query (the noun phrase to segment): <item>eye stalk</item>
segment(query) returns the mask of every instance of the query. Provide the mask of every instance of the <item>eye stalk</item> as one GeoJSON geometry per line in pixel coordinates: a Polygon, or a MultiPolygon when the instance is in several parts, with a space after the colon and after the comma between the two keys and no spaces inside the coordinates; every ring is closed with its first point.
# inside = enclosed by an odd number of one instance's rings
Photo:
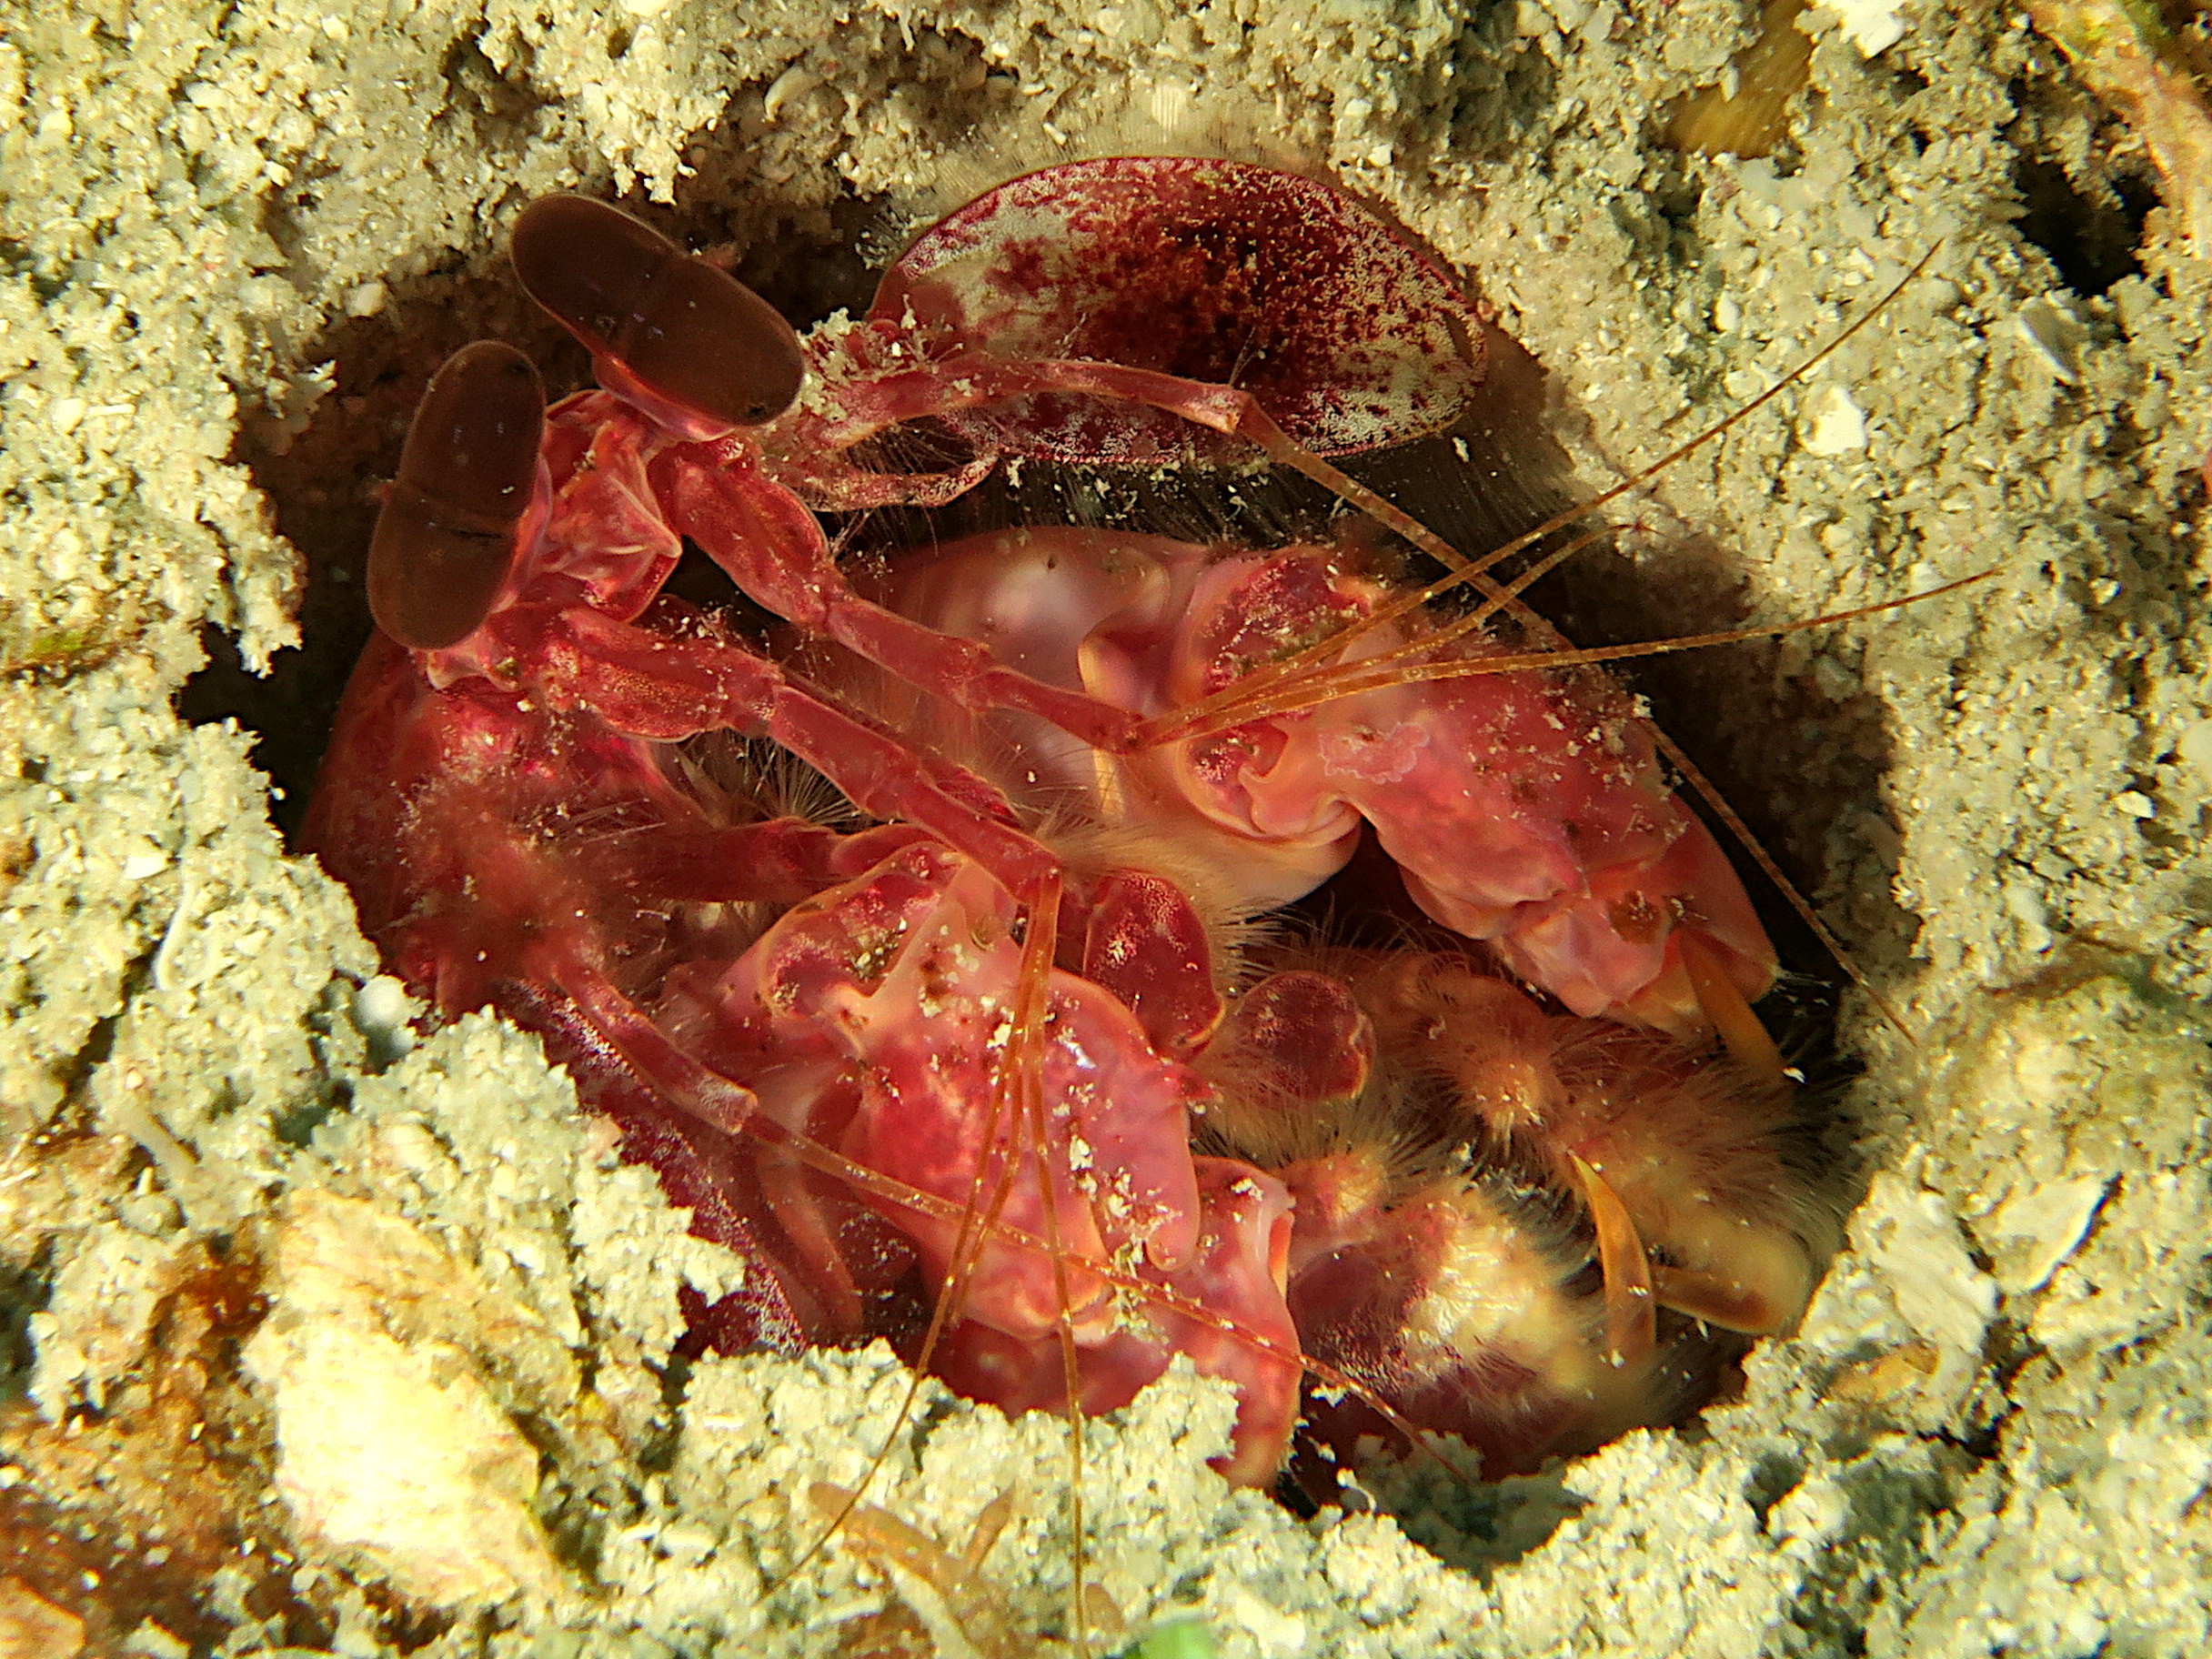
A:
{"type": "Polygon", "coordinates": [[[475,631],[491,611],[526,541],[526,525],[537,502],[545,401],[538,374],[523,353],[497,341],[478,341],[454,354],[433,378],[409,427],[397,476],[386,493],[369,550],[367,588],[370,608],[380,629],[401,645],[418,650],[444,649],[475,631]]]}
{"type": "Polygon", "coordinates": [[[688,437],[705,438],[773,420],[796,400],[804,377],[805,358],[794,328],[771,306],[727,273],[680,248],[619,208],[579,196],[555,196],[532,202],[517,221],[510,253],[517,277],[531,297],[592,352],[601,384],[688,437]]]}

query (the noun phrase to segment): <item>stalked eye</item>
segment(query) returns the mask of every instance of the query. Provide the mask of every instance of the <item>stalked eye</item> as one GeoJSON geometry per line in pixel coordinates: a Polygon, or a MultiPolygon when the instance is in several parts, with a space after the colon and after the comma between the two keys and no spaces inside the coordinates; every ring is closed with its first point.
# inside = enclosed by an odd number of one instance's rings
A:
{"type": "Polygon", "coordinates": [[[686,429],[701,432],[759,425],[785,411],[799,395],[806,364],[795,330],[776,310],[745,286],[616,207],[584,196],[560,196],[538,199],[523,211],[515,227],[510,256],[518,279],[529,296],[588,347],[604,367],[610,363],[641,391],[674,407],[686,429]]]}
{"type": "Polygon", "coordinates": [[[386,494],[368,554],[367,594],[373,616],[387,637],[416,650],[435,650],[452,645],[476,630],[489,614],[520,552],[520,533],[533,499],[545,408],[540,377],[524,354],[502,343],[479,340],[454,354],[433,378],[411,423],[397,476],[386,494]]]}

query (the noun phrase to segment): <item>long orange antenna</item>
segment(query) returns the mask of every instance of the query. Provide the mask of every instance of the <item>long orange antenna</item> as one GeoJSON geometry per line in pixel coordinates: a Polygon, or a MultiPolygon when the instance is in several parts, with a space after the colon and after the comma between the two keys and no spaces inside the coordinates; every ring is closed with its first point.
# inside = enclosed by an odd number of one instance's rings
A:
{"type": "MultiPolygon", "coordinates": [[[[1195,719],[1196,705],[1150,719],[1139,729],[1160,741],[1222,730],[1249,720],[1313,709],[1342,696],[1403,684],[1604,663],[1684,651],[1763,638],[1776,638],[1845,622],[1923,602],[1991,578],[1998,573],[1993,568],[1912,595],[1792,622],[1745,628],[1615,646],[1469,657],[1398,667],[1404,650],[1374,659],[1363,659],[1327,676],[1304,676],[1284,690],[1237,701],[1195,719]],[[1377,670],[1370,663],[1380,661],[1389,665],[1377,670]]],[[[1457,621],[1442,637],[1446,642],[1466,631],[1457,621]]],[[[1430,649],[1436,641],[1423,638],[1416,645],[1430,649]]]]}
{"type": "MultiPolygon", "coordinates": [[[[1903,290],[1923,274],[1943,246],[1940,241],[1919,258],[1902,278],[1829,341],[1770,387],[1628,478],[1501,545],[1477,559],[1468,558],[1423,525],[1327,461],[1302,449],[1255,406],[1239,425],[1236,431],[1274,459],[1309,478],[1468,580],[1474,580],[1500,561],[1644,486],[1692,453],[1720,437],[1805,377],[1883,313],[1903,290]]],[[[1374,625],[1364,618],[1345,631],[1356,633],[1374,625]]],[[[1489,593],[1490,585],[1476,583],[1489,593]]]]}
{"type": "Polygon", "coordinates": [[[1396,595],[1360,622],[1274,662],[1260,665],[1215,693],[1141,723],[1135,733],[1138,748],[1226,729],[1255,716],[1248,712],[1270,692],[1292,684],[1321,689],[1308,708],[1331,699],[1352,673],[1370,674],[1391,664],[1430,654],[1483,626],[1533,583],[1568,558],[1612,534],[1609,528],[1585,533],[1531,564],[1493,597],[1441,627],[1350,665],[1339,660],[1347,636],[1365,633],[1413,612],[1461,584],[1462,575],[1448,576],[1423,588],[1396,595]]]}
{"type": "MultiPolygon", "coordinates": [[[[823,1531],[781,1573],[763,1586],[764,1598],[789,1584],[850,1522],[910,1419],[931,1360],[963,1302],[986,1240],[997,1233],[1021,1162],[1011,1148],[1002,1158],[987,1200],[983,1196],[990,1163],[979,1157],[967,1203],[958,1207],[959,1232],[893,1423],[852,1488],[843,1489],[823,1531]]],[[[1018,1135],[1025,1120],[1021,1098],[1026,1078],[1041,1099],[1042,1051],[1032,1042],[1025,1051],[1019,1039],[1026,1028],[1019,1014],[1007,1049],[1010,1063],[996,1075],[979,1145],[988,1148],[997,1141],[1000,1125],[1011,1118],[1018,1135]]],[[[819,1146],[797,1131],[761,1134],[764,1121],[756,1116],[746,1122],[758,1137],[788,1149],[803,1161],[853,1185],[931,1213],[933,1209],[912,1202],[927,1195],[885,1178],[858,1179],[876,1173],[819,1146]]],[[[1055,951],[1061,878],[1053,870],[1032,902],[1019,980],[1018,1008],[1026,1005],[1032,960],[1041,951],[1041,983],[1048,991],[1050,967],[1055,951]]],[[[1065,1322],[1067,1317],[1064,1265],[1053,1255],[1065,1322]]],[[[1075,1584],[1081,1596],[1081,1556],[1078,1553],[1075,1584]]],[[[1041,1010],[1033,1025],[1041,1034],[1041,1010]]],[[[950,1200],[932,1200],[951,1209],[950,1200]]]]}
{"type": "Polygon", "coordinates": [[[1090,1659],[1082,1490],[1085,1447],[1080,1369],[1073,1302],[1058,1209],[1059,1189],[1052,1171],[1043,1083],[1044,1051],[1061,880],[1056,870],[1041,885],[1041,893],[1031,904],[1030,931],[1024,940],[1012,1028],[1006,1049],[1017,1099],[1016,1132],[1026,1135],[1028,1152],[1036,1173],[1047,1256],[1054,1281],[1057,1335],[1065,1392],[1071,1473],[1068,1500],[1071,1533],[1070,1636],[1076,1659],[1090,1659]]]}

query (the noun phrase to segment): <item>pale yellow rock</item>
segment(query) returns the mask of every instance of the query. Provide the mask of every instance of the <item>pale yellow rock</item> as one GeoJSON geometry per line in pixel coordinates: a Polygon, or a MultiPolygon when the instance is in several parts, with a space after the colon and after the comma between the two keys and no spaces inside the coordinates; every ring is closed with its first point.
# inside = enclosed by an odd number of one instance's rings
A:
{"type": "Polygon", "coordinates": [[[1957,1220],[1940,1195],[1917,1187],[1889,1172],[1877,1176],[1852,1226],[1853,1242],[1886,1282],[1899,1313],[1919,1334],[1952,1355],[1976,1353],[1996,1306],[1996,1286],[1975,1265],[1957,1220]]]}
{"type": "MultiPolygon", "coordinates": [[[[675,200],[688,238],[735,241],[812,316],[866,297],[852,236],[880,208],[876,247],[1009,174],[1082,153],[1221,147],[1327,174],[1388,207],[1464,274],[1543,368],[1547,411],[1590,493],[1649,462],[1806,358],[1931,250],[1928,269],[1819,370],[1864,410],[1867,447],[1807,456],[1771,406],[1622,504],[1623,554],[1562,570],[1594,626],[1621,639],[1809,617],[1998,566],[1986,587],[1841,628],[1671,659],[1680,737],[1802,880],[1915,1041],[1856,1004],[1839,1040],[1865,1069],[1844,1116],[1864,1134],[1850,1181],[1891,1176],[1797,1339],[1755,1349],[1742,1403],[1502,1491],[1421,1468],[1416,1543],[1379,1515],[1308,1524],[1206,1473],[1187,1379],[1084,1436],[1085,1569],[1140,1630],[1195,1614],[1231,1659],[1301,1633],[1308,1654],[1986,1655],[1998,1632],[2014,1653],[2212,1653],[2201,1265],[2212,1210],[2202,1005],[2212,990],[2212,694],[2203,630],[2212,267],[2167,209],[2146,220],[2139,270],[2076,295],[2016,214],[2034,176],[2092,210],[2143,155],[2014,5],[1925,5],[1873,65],[1828,5],[1804,13],[1811,79],[1779,163],[1661,153],[1665,109],[1723,75],[1761,10],[1748,0],[1499,5],[786,0],[773,7],[174,3],[116,11],[73,2],[12,7],[0,43],[0,654],[23,671],[0,690],[0,1257],[64,1399],[121,1362],[105,1398],[128,1405],[126,1268],[62,1267],[142,1235],[306,1232],[285,1194],[335,1184],[438,1240],[401,1272],[381,1223],[324,1299],[272,1251],[275,1322],[255,1348],[292,1481],[305,1479],[309,1428],[371,1449],[319,1482],[382,1493],[430,1439],[422,1400],[479,1431],[501,1480],[483,1504],[530,1541],[505,1413],[575,1436],[551,1464],[595,1580],[548,1631],[503,1630],[487,1599],[458,1609],[441,1652],[820,1654],[880,1589],[832,1542],[774,1597],[760,1591],[820,1537],[804,1483],[856,1483],[878,1446],[893,1447],[866,1501],[948,1541],[1017,1483],[1029,1500],[985,1572],[1039,1632],[1065,1618],[1071,1456],[1059,1423],[1010,1425],[925,1392],[914,1434],[895,1433],[908,1383],[882,1355],[709,1361],[676,1400],[653,1373],[680,1327],[676,1288],[721,1275],[640,1171],[582,1160],[570,1091],[515,1031],[451,1028],[385,1072],[397,1028],[344,1013],[378,962],[341,894],[271,830],[249,731],[179,724],[177,689],[224,629],[250,665],[299,637],[327,659],[344,630],[292,620],[304,566],[357,582],[367,508],[420,381],[468,337],[530,337],[499,266],[519,204],[555,189],[675,200]],[[415,1419],[350,1424],[315,1367],[363,1389],[405,1361],[415,1419]],[[2038,300],[2082,324],[2060,377],[2021,313],[2038,300]],[[2116,953],[2112,978],[2066,991],[2085,940],[2116,953]],[[2103,1200],[2040,1289],[2098,1181],[2103,1200]],[[589,1435],[597,1401],[628,1439],[589,1435]]],[[[324,1636],[307,1623],[209,1644],[245,1653],[324,1636]]],[[[331,1647],[397,1657],[366,1613],[331,1647]]],[[[261,717],[200,689],[183,718],[261,717]]],[[[332,1575],[397,1574],[359,1543],[332,1575]]],[[[206,1604],[245,1622],[229,1572],[206,1604]]]]}
{"type": "Polygon", "coordinates": [[[81,1619],[39,1596],[18,1578],[0,1578],[0,1659],[69,1659],[83,1650],[84,1626],[81,1619]]]}
{"type": "Polygon", "coordinates": [[[282,1207],[276,1231],[273,1310],[244,1352],[248,1372],[270,1393],[277,1427],[276,1489],[289,1505],[301,1543],[334,1555],[364,1560],[407,1596],[439,1606],[554,1595],[562,1577],[529,1506],[538,1483],[538,1454],[498,1406],[468,1352],[439,1339],[400,1340],[391,1331],[426,1300],[469,1294],[459,1270],[426,1234],[369,1204],[311,1190],[297,1193],[282,1207]]]}

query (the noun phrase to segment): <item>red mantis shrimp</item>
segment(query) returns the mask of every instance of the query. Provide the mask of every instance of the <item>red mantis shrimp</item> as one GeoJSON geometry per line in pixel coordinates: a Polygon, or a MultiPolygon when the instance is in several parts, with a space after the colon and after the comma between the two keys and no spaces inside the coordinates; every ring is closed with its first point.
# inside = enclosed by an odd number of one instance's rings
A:
{"type": "Polygon", "coordinates": [[[1447,272],[1346,196],[1311,179],[1232,163],[1128,157],[1051,168],[1003,186],[928,230],[886,276],[869,317],[798,335],[756,295],[610,206],[556,196],[524,211],[512,251],[523,287],[592,350],[599,386],[548,408],[528,361],[492,342],[457,353],[426,392],[372,544],[367,588],[378,627],[341,710],[307,831],[397,973],[448,1015],[490,1003],[540,1031],[703,1232],[760,1270],[697,1322],[721,1346],[891,1339],[978,1399],[1083,1413],[1123,1404],[1179,1352],[1240,1390],[1232,1479],[1272,1480],[1299,1423],[1305,1371],[1352,1393],[1314,1431],[1345,1449],[1378,1424],[1460,1433],[1506,1470],[1671,1413],[1692,1393],[1704,1325],[1759,1333],[1795,1322],[1831,1242],[1821,1199],[1788,1160],[1789,1089],[1750,1005],[1774,977],[1774,952],[1714,838],[1666,788],[1649,729],[1501,582],[1341,471],[1331,458],[1442,431],[1479,392],[1482,320],[1447,272]],[[954,504],[1020,462],[1233,468],[1253,457],[1302,473],[1445,569],[1423,588],[1340,536],[1251,548],[1065,527],[997,533],[895,559],[862,580],[840,564],[823,516],[954,504]],[[1371,835],[1449,949],[1240,950],[1220,923],[1270,910],[1328,880],[1371,835]],[[761,739],[833,784],[858,819],[848,828],[788,815],[713,739],[761,739]],[[765,642],[660,591],[689,541],[790,632],[765,642]],[[913,431],[950,442],[942,465],[899,471],[886,458],[913,431]],[[1071,817],[1111,830],[1083,848],[1060,833],[1071,817]]]}

